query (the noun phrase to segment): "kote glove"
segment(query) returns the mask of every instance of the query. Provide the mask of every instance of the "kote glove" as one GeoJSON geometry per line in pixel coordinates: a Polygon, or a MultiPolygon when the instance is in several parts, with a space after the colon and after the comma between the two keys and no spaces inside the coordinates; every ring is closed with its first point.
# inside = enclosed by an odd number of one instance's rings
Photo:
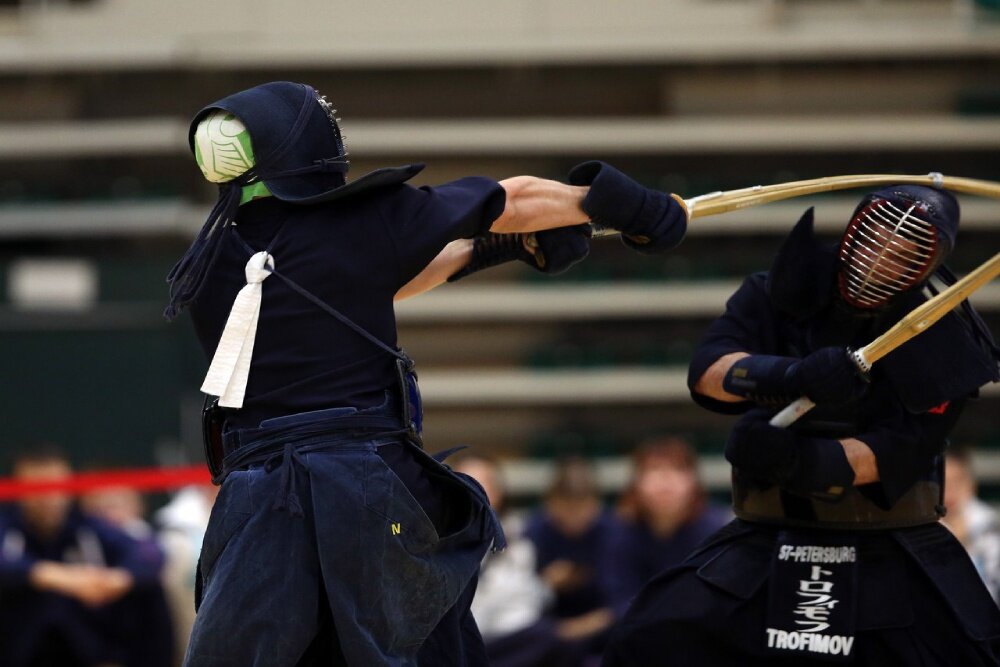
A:
{"type": "Polygon", "coordinates": [[[662,192],[647,188],[625,174],[605,163],[596,160],[577,165],[570,171],[568,179],[572,185],[586,185],[590,188],[581,205],[583,210],[596,226],[620,231],[624,243],[638,252],[652,254],[663,252],[677,246],[685,235],[688,217],[686,207],[680,199],[662,192]]]}

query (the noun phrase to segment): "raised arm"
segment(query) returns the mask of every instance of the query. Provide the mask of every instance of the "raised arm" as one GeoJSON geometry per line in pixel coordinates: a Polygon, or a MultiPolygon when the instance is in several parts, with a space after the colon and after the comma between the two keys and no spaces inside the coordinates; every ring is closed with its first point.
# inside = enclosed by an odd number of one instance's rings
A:
{"type": "Polygon", "coordinates": [[[431,290],[444,282],[452,282],[479,271],[508,261],[519,260],[538,271],[551,275],[562,273],[585,258],[589,252],[589,228],[586,224],[571,227],[545,230],[535,233],[497,234],[490,232],[472,239],[461,239],[450,243],[415,277],[395,294],[394,302],[431,290]]]}
{"type": "Polygon", "coordinates": [[[529,176],[517,176],[499,182],[506,192],[506,203],[503,212],[492,224],[490,230],[496,233],[530,232],[585,223],[590,219],[581,207],[589,187],[569,185],[556,181],[529,176]]]}
{"type": "Polygon", "coordinates": [[[517,176],[500,182],[507,196],[504,210],[491,226],[491,231],[499,233],[528,232],[576,225],[589,221],[603,228],[620,231],[624,243],[634,250],[649,254],[663,252],[677,246],[685,236],[688,219],[687,206],[680,197],[643,186],[627,175],[604,162],[592,161],[575,166],[568,174],[570,185],[530,176],[517,176]]]}
{"type": "Polygon", "coordinates": [[[679,198],[643,186],[605,163],[591,162],[576,166],[570,173],[571,184],[526,175],[509,178],[499,182],[505,193],[505,208],[491,224],[490,233],[473,240],[459,240],[451,243],[393,297],[397,301],[425,292],[446,281],[513,259],[519,259],[546,273],[559,273],[584,258],[589,250],[587,231],[580,226],[592,221],[606,228],[620,230],[626,245],[643,252],[659,252],[673,247],[681,241],[686,230],[687,209],[679,198]],[[522,234],[517,240],[496,238],[497,234],[503,235],[522,234]]]}
{"type": "Polygon", "coordinates": [[[398,290],[394,297],[394,302],[409,298],[430,290],[446,282],[448,278],[462,269],[471,261],[473,246],[473,239],[459,239],[448,244],[420,273],[398,290]]]}
{"type": "Polygon", "coordinates": [[[818,404],[834,405],[847,403],[862,396],[867,389],[868,381],[856,368],[849,358],[845,348],[832,346],[821,348],[802,358],[767,354],[758,354],[747,351],[732,351],[719,357],[692,383],[692,391],[724,403],[748,401],[767,406],[786,405],[801,396],[806,396],[818,404]]]}

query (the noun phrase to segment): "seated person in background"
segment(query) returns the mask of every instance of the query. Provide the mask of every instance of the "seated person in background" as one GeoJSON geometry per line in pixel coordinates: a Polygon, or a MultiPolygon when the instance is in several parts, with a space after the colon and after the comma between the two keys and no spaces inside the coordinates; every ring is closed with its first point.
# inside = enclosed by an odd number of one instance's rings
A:
{"type": "Polygon", "coordinates": [[[613,597],[612,603],[617,614],[621,614],[645,582],[661,571],[681,562],[697,545],[731,519],[729,508],[710,504],[698,476],[696,453],[686,441],[674,436],[642,443],[634,452],[632,480],[619,502],[620,529],[607,544],[606,587],[613,597]]]}
{"type": "MultiPolygon", "coordinates": [[[[137,626],[128,606],[134,595],[158,584],[158,564],[144,557],[136,541],[110,524],[82,513],[64,492],[47,492],[24,497],[16,505],[0,510],[0,665],[7,667],[85,667],[111,664],[126,667],[155,667],[169,663],[170,657],[135,654],[137,640],[148,639],[147,628],[137,626]]],[[[38,445],[15,457],[12,474],[16,480],[39,482],[59,482],[73,474],[67,457],[55,447],[38,445]]]]}
{"type": "Polygon", "coordinates": [[[136,664],[165,667],[175,664],[177,642],[174,625],[166,594],[163,576],[167,569],[167,554],[152,527],[145,517],[145,499],[137,489],[122,486],[101,488],[83,495],[79,501],[84,514],[103,520],[124,532],[136,542],[136,558],[142,561],[143,570],[155,570],[161,574],[158,581],[133,591],[119,603],[121,613],[133,622],[136,632],[131,633],[129,653],[136,664]]]}
{"type": "Polygon", "coordinates": [[[994,509],[977,497],[977,485],[972,471],[969,450],[962,448],[948,448],[945,455],[945,477],[944,502],[947,512],[942,521],[966,549],[994,600],[999,600],[1000,590],[1000,514],[994,509]]]}
{"type": "Polygon", "coordinates": [[[137,541],[153,540],[154,534],[152,527],[145,519],[145,502],[141,492],[128,487],[105,487],[91,491],[82,496],[80,500],[81,509],[88,514],[102,519],[124,531],[137,541]]]}
{"type": "Polygon", "coordinates": [[[605,553],[605,544],[615,530],[617,521],[614,516],[602,503],[592,467],[586,460],[578,457],[569,457],[559,461],[553,481],[545,495],[543,507],[530,518],[525,533],[535,546],[538,556],[537,567],[543,578],[556,594],[553,615],[562,620],[564,633],[579,639],[591,638],[593,649],[599,648],[601,638],[613,620],[608,594],[601,586],[602,557],[605,553]]]}
{"type": "Polygon", "coordinates": [[[582,664],[584,648],[576,642],[562,638],[557,623],[544,614],[553,594],[535,571],[535,551],[532,543],[523,537],[519,518],[504,510],[504,488],[496,461],[483,456],[467,455],[454,464],[455,470],[470,475],[482,485],[492,506],[500,518],[507,538],[507,547],[504,551],[487,554],[482,562],[478,585],[471,609],[484,640],[491,667],[576,667],[582,664]]]}

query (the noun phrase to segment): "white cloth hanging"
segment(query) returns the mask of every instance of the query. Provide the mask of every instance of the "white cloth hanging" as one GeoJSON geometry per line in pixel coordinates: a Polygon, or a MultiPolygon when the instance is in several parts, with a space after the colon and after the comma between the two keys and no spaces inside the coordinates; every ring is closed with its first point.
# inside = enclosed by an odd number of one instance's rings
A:
{"type": "Polygon", "coordinates": [[[264,250],[253,255],[246,264],[245,271],[247,283],[236,296],[228,319],[201,389],[203,393],[219,396],[219,405],[223,407],[242,408],[254,345],[262,297],[262,283],[274,269],[274,258],[264,250]]]}

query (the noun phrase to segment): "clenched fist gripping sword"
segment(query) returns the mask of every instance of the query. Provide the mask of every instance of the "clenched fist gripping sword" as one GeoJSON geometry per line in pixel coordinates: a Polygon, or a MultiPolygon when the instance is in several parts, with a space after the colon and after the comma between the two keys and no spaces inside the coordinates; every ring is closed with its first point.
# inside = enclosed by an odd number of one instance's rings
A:
{"type": "MultiPolygon", "coordinates": [[[[913,310],[888,330],[870,343],[857,350],[850,351],[849,356],[861,372],[867,373],[874,363],[919,334],[925,331],[958,305],[974,292],[1000,274],[1000,252],[952,285],[913,310]]],[[[787,427],[816,405],[806,397],[801,397],[773,417],[770,422],[772,426],[787,427]]]]}

